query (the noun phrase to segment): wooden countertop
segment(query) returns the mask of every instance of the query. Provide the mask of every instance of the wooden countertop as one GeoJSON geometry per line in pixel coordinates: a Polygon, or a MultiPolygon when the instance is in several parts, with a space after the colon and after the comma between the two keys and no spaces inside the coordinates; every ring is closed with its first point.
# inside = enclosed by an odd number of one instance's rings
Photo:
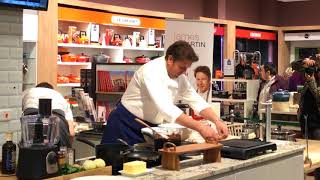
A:
{"type": "MultiPolygon", "coordinates": [[[[85,176],[100,175],[110,175],[112,174],[112,170],[111,166],[105,166],[107,167],[93,169],[91,170],[82,171],[80,172],[67,175],[59,176],[47,179],[45,180],[69,180],[73,178],[85,176]]],[[[10,176],[1,174],[1,170],[0,172],[0,179],[3,180],[15,180],[19,179],[14,175],[12,175],[10,176]]]]}
{"type": "MultiPolygon", "coordinates": [[[[304,166],[305,173],[307,173],[311,172],[315,169],[319,167],[320,167],[320,140],[309,140],[309,158],[311,159],[312,163],[312,165],[306,164],[304,166]]],[[[300,144],[306,145],[306,140],[304,139],[297,139],[297,142],[300,144]]],[[[307,154],[307,153],[305,147],[304,153],[305,158],[307,154]]]]}

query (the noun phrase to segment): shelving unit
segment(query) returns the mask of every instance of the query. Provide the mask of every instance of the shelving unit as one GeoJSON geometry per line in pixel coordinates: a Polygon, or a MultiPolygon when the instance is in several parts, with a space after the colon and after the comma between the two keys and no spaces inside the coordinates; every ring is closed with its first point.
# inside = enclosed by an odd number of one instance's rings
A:
{"type": "Polygon", "coordinates": [[[164,48],[152,48],[154,47],[147,48],[135,47],[131,47],[113,46],[98,45],[94,44],[83,44],[65,43],[58,43],[58,47],[62,47],[77,48],[84,48],[101,49],[109,49],[126,50],[143,51],[160,51],[160,52],[164,51],[164,48]]]}
{"type": "MultiPolygon", "coordinates": [[[[219,82],[220,82],[220,89],[222,89],[229,92],[229,94],[232,93],[233,89],[234,89],[235,83],[245,83],[246,89],[246,99],[233,99],[232,96],[229,98],[217,98],[213,97],[212,100],[214,102],[221,102],[225,104],[225,105],[229,105],[240,104],[239,107],[243,106],[243,109],[241,108],[240,107],[241,111],[243,110],[243,118],[248,118],[250,115],[251,110],[252,112],[252,106],[253,104],[257,99],[259,84],[259,80],[255,80],[237,79],[212,79],[212,83],[219,82]]],[[[226,114],[227,110],[224,109],[222,114],[226,114]]]]}
{"type": "Polygon", "coordinates": [[[98,111],[100,109],[105,109],[106,111],[105,113],[107,117],[109,114],[116,105],[117,103],[121,98],[124,92],[119,92],[115,92],[113,86],[116,86],[115,82],[120,79],[122,84],[125,88],[121,88],[121,91],[124,90],[127,86],[135,71],[140,68],[143,64],[131,63],[132,64],[118,63],[100,63],[98,64],[94,64],[93,69],[95,73],[95,96],[94,98],[96,102],[97,107],[98,111]],[[126,73],[122,73],[122,75],[114,75],[114,76],[111,74],[117,72],[132,72],[127,74],[126,73]],[[110,89],[105,88],[107,83],[109,87],[112,86],[110,89]],[[111,73],[107,76],[104,76],[103,73],[111,73]],[[104,83],[101,86],[100,83],[104,83]]]}
{"type": "Polygon", "coordinates": [[[225,98],[212,98],[212,101],[221,101],[236,102],[240,102],[244,103],[249,100],[245,99],[239,99],[225,98]]]}
{"type": "Polygon", "coordinates": [[[57,84],[58,87],[80,87],[80,83],[60,83],[62,84],[57,84]]]}
{"type": "Polygon", "coordinates": [[[58,65],[73,66],[91,66],[91,62],[57,62],[58,65]]]}

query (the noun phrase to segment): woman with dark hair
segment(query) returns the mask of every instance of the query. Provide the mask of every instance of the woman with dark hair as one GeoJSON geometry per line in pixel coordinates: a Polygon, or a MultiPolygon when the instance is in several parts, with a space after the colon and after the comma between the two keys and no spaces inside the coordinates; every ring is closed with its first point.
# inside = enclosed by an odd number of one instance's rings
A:
{"type": "Polygon", "coordinates": [[[202,97],[208,102],[209,98],[210,89],[211,85],[211,74],[210,70],[208,66],[198,66],[194,71],[194,76],[196,80],[197,89],[196,90],[198,94],[202,97]]]}

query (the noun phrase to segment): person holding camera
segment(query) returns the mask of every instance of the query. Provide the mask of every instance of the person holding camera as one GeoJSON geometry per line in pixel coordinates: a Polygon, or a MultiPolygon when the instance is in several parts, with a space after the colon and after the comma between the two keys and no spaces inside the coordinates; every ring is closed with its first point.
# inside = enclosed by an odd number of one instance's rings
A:
{"type": "Polygon", "coordinates": [[[318,54],[315,59],[307,58],[301,61],[297,61],[292,65],[300,67],[300,71],[304,74],[305,82],[304,86],[301,92],[301,97],[299,105],[298,114],[298,118],[300,122],[301,130],[304,135],[305,131],[306,120],[307,120],[308,138],[313,139],[320,140],[320,74],[319,63],[320,57],[318,54]]]}

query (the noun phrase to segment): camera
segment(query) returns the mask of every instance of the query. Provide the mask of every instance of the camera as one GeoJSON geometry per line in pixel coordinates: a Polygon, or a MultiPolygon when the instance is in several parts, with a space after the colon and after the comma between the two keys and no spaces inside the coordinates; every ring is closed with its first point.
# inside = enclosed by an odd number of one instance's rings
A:
{"type": "Polygon", "coordinates": [[[307,67],[304,69],[305,73],[309,75],[309,76],[313,76],[312,75],[320,70],[318,67],[314,66],[309,66],[311,67],[307,67]]]}

